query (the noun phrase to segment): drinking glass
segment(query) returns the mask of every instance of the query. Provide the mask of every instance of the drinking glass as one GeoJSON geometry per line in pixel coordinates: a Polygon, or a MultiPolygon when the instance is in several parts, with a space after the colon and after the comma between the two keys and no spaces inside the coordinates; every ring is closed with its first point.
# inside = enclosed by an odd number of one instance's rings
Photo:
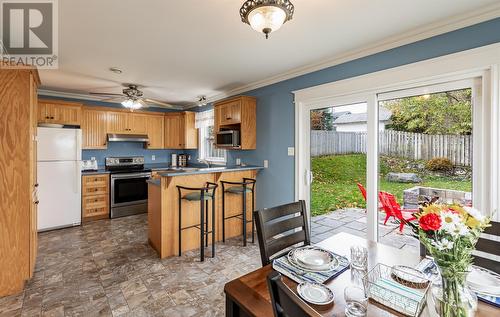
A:
{"type": "Polygon", "coordinates": [[[367,316],[368,300],[364,289],[356,286],[347,286],[344,291],[344,298],[346,303],[345,314],[348,317],[362,317],[367,316]]]}
{"type": "Polygon", "coordinates": [[[368,256],[368,251],[365,247],[359,246],[353,246],[350,248],[351,254],[351,267],[355,269],[362,270],[367,270],[368,266],[367,260],[368,256]]]}

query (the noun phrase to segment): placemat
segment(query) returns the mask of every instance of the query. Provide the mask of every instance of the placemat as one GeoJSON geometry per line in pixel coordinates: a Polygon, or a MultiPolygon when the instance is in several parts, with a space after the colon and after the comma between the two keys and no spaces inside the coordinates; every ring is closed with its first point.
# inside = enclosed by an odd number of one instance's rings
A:
{"type": "Polygon", "coordinates": [[[335,269],[330,271],[322,272],[313,272],[305,271],[292,264],[289,262],[287,254],[274,260],[272,265],[275,270],[288,277],[298,283],[307,282],[314,282],[322,284],[331,279],[339,275],[347,269],[348,269],[350,264],[348,259],[345,257],[331,252],[339,261],[339,266],[335,269]]]}

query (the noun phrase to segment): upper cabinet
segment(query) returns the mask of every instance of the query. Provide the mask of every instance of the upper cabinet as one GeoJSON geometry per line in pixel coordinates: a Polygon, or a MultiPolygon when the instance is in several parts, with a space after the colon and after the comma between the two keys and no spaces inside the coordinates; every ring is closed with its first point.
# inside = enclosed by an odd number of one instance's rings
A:
{"type": "Polygon", "coordinates": [[[162,149],[165,147],[164,140],[164,117],[157,115],[146,115],[147,134],[149,139],[147,146],[148,149],[162,149]]]}
{"type": "Polygon", "coordinates": [[[147,134],[147,115],[143,114],[127,112],[108,111],[108,118],[107,127],[108,133],[127,134],[147,134]]]}
{"type": "Polygon", "coordinates": [[[240,138],[241,146],[236,149],[249,150],[256,149],[256,99],[248,96],[241,96],[222,101],[214,104],[215,128],[216,133],[223,130],[238,130],[240,133],[240,138]]]}
{"type": "Polygon", "coordinates": [[[38,123],[51,123],[69,125],[80,126],[81,122],[82,104],[73,102],[69,102],[56,100],[40,100],[38,103],[38,123]]]}
{"type": "Polygon", "coordinates": [[[196,149],[198,146],[198,133],[195,127],[195,112],[177,112],[173,113],[165,113],[165,125],[164,129],[165,133],[165,148],[170,149],[196,149]]]}
{"type": "Polygon", "coordinates": [[[170,113],[150,112],[145,112],[141,111],[131,112],[124,110],[111,110],[111,108],[99,107],[83,107],[81,124],[83,141],[83,149],[107,149],[107,134],[111,133],[116,134],[141,134],[148,135],[149,142],[145,144],[145,148],[150,149],[196,149],[198,145],[198,133],[195,127],[195,112],[174,112],[170,113]]]}
{"type": "Polygon", "coordinates": [[[83,149],[107,149],[107,112],[105,111],[92,109],[92,107],[84,107],[82,115],[82,122],[81,126],[82,130],[82,135],[83,149]]]}

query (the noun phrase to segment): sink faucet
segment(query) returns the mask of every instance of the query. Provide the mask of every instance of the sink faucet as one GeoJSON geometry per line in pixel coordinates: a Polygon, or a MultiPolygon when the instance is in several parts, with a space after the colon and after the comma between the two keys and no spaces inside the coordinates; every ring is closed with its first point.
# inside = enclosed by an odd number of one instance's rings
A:
{"type": "Polygon", "coordinates": [[[208,160],[204,159],[199,159],[197,160],[201,163],[203,163],[207,165],[207,168],[210,168],[210,162],[208,160]]]}

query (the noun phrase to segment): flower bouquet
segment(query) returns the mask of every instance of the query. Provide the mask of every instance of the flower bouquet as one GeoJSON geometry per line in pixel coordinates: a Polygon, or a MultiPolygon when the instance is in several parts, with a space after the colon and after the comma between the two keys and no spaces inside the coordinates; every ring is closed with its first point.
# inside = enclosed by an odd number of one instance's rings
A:
{"type": "Polygon", "coordinates": [[[490,220],[475,209],[458,205],[432,204],[422,207],[415,215],[419,223],[409,223],[413,228],[421,243],[425,246],[437,265],[441,275],[441,284],[435,282],[431,290],[437,313],[442,317],[462,317],[473,316],[477,306],[477,299],[474,293],[466,286],[466,277],[473,261],[472,253],[481,234],[489,224],[490,220]]]}

